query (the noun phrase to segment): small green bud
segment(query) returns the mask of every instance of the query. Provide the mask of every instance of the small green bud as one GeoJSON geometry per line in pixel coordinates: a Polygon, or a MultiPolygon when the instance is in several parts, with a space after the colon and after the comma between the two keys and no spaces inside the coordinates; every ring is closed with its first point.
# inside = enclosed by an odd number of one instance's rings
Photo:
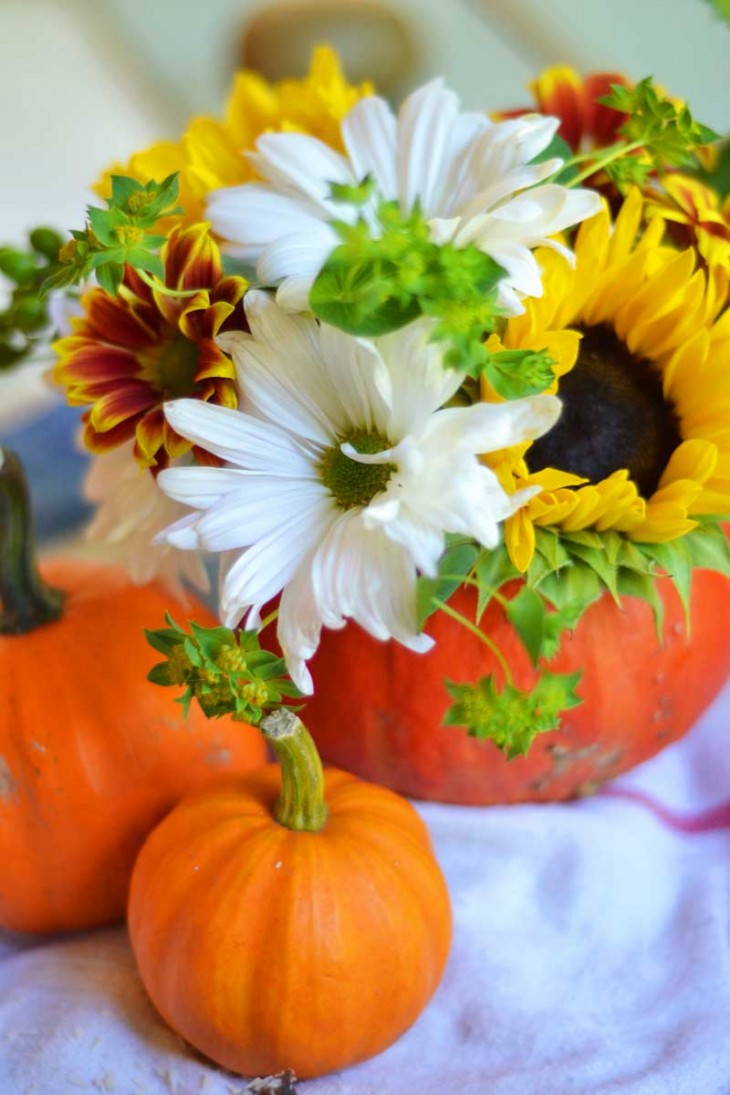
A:
{"type": "Polygon", "coordinates": [[[59,252],[64,243],[63,237],[56,230],[42,226],[35,229],[31,232],[29,237],[31,245],[36,252],[51,261],[55,261],[58,257],[59,252]]]}
{"type": "Polygon", "coordinates": [[[16,327],[23,332],[31,332],[36,331],[47,324],[47,314],[45,305],[42,298],[32,295],[22,297],[14,303],[11,309],[11,318],[16,327]]]}
{"type": "Polygon", "coordinates": [[[1,247],[0,252],[0,271],[18,285],[27,284],[35,279],[37,268],[37,262],[33,255],[8,247],[1,247]]]}

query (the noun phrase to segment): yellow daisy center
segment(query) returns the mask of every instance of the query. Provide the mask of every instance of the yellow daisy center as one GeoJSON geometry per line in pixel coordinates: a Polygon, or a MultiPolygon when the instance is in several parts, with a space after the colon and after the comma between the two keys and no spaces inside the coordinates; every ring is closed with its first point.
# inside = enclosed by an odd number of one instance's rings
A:
{"type": "Polygon", "coordinates": [[[531,473],[549,467],[558,468],[597,483],[621,469],[626,469],[644,497],[648,497],[656,490],[662,474],[673,452],[681,442],[678,418],[672,403],[664,397],[660,375],[649,360],[635,357],[607,324],[583,327],[579,354],[574,368],[560,379],[559,393],[563,406],[561,417],[551,431],[533,443],[525,455],[531,473]]]}

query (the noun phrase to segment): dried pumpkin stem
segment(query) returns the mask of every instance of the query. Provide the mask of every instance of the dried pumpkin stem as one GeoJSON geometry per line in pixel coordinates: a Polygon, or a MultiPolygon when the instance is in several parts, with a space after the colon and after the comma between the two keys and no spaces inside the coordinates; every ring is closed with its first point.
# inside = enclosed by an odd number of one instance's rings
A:
{"type": "Polygon", "coordinates": [[[62,592],[47,585],[41,577],[38,568],[27,484],[21,463],[16,454],[7,448],[0,447],[0,634],[23,634],[61,616],[64,596],[62,592]]]}
{"type": "Polygon", "coordinates": [[[324,776],[321,761],[312,737],[302,722],[293,712],[282,708],[263,718],[260,727],[265,737],[276,753],[281,769],[281,792],[274,809],[274,816],[279,823],[292,830],[316,832],[322,829],[327,819],[327,808],[324,797],[324,776]]]}

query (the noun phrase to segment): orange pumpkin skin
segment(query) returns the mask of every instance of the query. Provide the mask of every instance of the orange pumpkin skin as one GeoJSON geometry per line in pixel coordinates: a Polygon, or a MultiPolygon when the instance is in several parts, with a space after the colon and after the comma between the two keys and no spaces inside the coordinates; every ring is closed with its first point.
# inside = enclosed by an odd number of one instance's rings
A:
{"type": "MultiPolygon", "coordinates": [[[[426,655],[415,655],[395,643],[379,643],[351,624],[343,631],[325,632],[312,666],[316,692],[303,713],[323,758],[359,775],[418,798],[465,804],[491,804],[564,799],[585,793],[649,757],[688,731],[727,680],[730,664],[727,623],[730,618],[730,580],[712,571],[694,572],[689,636],[678,596],[669,581],[658,583],[666,607],[662,646],[658,645],[652,612],[646,602],[626,596],[621,610],[607,594],[589,608],[550,666],[556,671],[584,670],[578,690],[585,702],[565,713],[559,730],[537,736],[528,755],[508,762],[494,745],[469,737],[464,729],[440,723],[450,701],[441,680],[472,681],[499,669],[487,647],[442,612],[430,618],[426,630],[436,638],[436,647],[426,655]]],[[[507,655],[518,686],[526,687],[535,679],[526,655],[499,606],[491,604],[482,625],[507,655]]],[[[473,619],[473,593],[462,588],[450,603],[473,619]]]]}
{"type": "MultiPolygon", "coordinates": [[[[63,617],[22,635],[0,635],[0,925],[13,930],[42,933],[91,927],[124,916],[132,865],[144,838],[186,791],[223,770],[243,770],[262,763],[266,751],[258,730],[226,719],[210,722],[194,707],[185,720],[172,691],[147,682],[146,674],[159,657],[147,643],[142,629],[162,625],[165,609],[174,609],[161,586],[134,586],[121,568],[63,559],[40,566],[44,579],[67,593],[63,617]]],[[[209,611],[197,603],[187,609],[200,623],[212,622],[209,611]]]]}
{"type": "Polygon", "coordinates": [[[381,1052],[414,1022],[439,983],[451,941],[451,910],[445,882],[434,859],[425,825],[410,805],[398,796],[334,769],[325,770],[325,797],[330,811],[325,827],[317,833],[291,831],[273,820],[272,809],[280,788],[279,766],[269,765],[252,774],[224,780],[185,798],[147,840],[135,866],[130,893],[129,930],[142,981],[161,1015],[183,1038],[220,1065],[247,1076],[268,1075],[291,1067],[299,1078],[309,1078],[351,1065],[381,1052]]]}

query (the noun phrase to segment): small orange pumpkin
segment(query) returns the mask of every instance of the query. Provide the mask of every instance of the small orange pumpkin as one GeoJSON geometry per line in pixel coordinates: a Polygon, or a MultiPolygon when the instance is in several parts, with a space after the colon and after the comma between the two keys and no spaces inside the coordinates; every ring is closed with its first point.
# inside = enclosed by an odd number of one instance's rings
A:
{"type": "Polygon", "coordinates": [[[289,712],[279,712],[261,723],[282,763],[236,778],[230,777],[185,798],[146,841],[135,867],[130,892],[129,931],[141,976],[149,995],[167,1023],[199,1050],[227,1069],[251,1076],[291,1069],[301,1078],[309,1078],[362,1061],[383,1050],[413,1023],[440,981],[451,939],[451,911],[445,883],[431,852],[427,830],[413,807],[395,794],[332,768],[323,773],[312,741],[299,720],[289,712]],[[328,805],[328,818],[322,812],[323,794],[328,805]]]}
{"type": "MultiPolygon", "coordinates": [[[[68,559],[45,563],[40,576],[35,566],[22,473],[14,455],[0,450],[0,725],[0,925],[21,932],[48,932],[84,928],[116,919],[124,914],[132,865],[145,836],[186,791],[222,770],[242,770],[263,762],[265,746],[257,729],[226,719],[210,723],[196,707],[186,720],[167,694],[145,679],[157,656],[145,641],[144,628],[161,621],[170,599],[160,585],[134,586],[121,568],[68,559]]],[[[193,610],[200,623],[213,622],[211,614],[197,603],[193,610]]]]}

